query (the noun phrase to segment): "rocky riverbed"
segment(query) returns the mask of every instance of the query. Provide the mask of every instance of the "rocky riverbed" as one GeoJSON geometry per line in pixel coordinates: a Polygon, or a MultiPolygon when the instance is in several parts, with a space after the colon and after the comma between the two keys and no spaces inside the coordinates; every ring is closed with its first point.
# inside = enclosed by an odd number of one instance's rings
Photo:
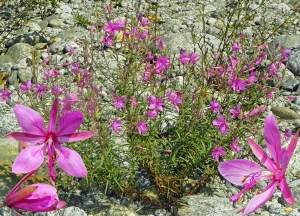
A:
{"type": "MultiPolygon", "coordinates": [[[[46,55],[45,47],[49,43],[53,58],[60,64],[69,59],[68,50],[69,45],[73,46],[78,54],[82,47],[78,42],[84,40],[89,34],[89,25],[84,25],[84,17],[91,23],[95,24],[104,23],[106,19],[104,11],[110,2],[106,1],[71,0],[62,1],[54,11],[50,11],[31,10],[26,17],[26,23],[23,19],[17,22],[19,27],[16,28],[10,24],[25,10],[20,1],[14,0],[5,3],[0,9],[0,55],[0,77],[6,81],[0,82],[0,89],[4,88],[4,84],[8,85],[10,90],[14,92],[14,85],[18,80],[25,81],[31,78],[32,74],[30,67],[32,63],[32,53],[39,52],[39,57],[36,67],[41,69],[41,64],[46,55]]],[[[180,48],[184,47],[188,50],[192,50],[193,46],[190,32],[193,28],[198,36],[205,32],[207,37],[206,44],[213,53],[222,41],[216,36],[224,25],[223,20],[229,9],[227,0],[136,0],[138,1],[124,0],[111,2],[115,5],[116,17],[123,18],[127,14],[136,15],[150,7],[158,6],[159,26],[163,33],[164,38],[174,53],[178,53],[180,48]],[[206,29],[203,28],[203,21],[199,11],[205,14],[206,29]]],[[[82,200],[77,206],[70,206],[61,210],[47,213],[25,214],[38,216],[43,215],[79,216],[90,215],[120,216],[149,215],[162,216],[166,215],[187,216],[208,215],[215,216],[220,215],[224,216],[235,215],[237,210],[232,205],[227,196],[238,193],[238,189],[217,177],[210,182],[206,184],[204,189],[196,195],[184,197],[168,212],[166,210],[148,206],[140,202],[130,202],[129,200],[110,197],[97,190],[91,191],[86,200],[82,200]]],[[[280,129],[284,131],[289,128],[295,131],[300,128],[300,60],[300,23],[299,19],[300,15],[295,9],[295,1],[281,0],[269,0],[262,9],[258,6],[261,1],[257,0],[251,3],[251,10],[257,10],[255,15],[245,30],[246,34],[252,34],[260,29],[266,21],[281,27],[280,34],[269,39],[270,47],[274,47],[276,42],[292,50],[289,57],[289,70],[282,85],[282,95],[277,98],[273,106],[267,109],[281,117],[280,129]],[[290,14],[294,15],[289,19],[289,26],[282,25],[290,14]],[[287,97],[294,94],[295,98],[292,102],[287,97]]],[[[20,130],[12,110],[13,104],[0,103],[0,156],[1,160],[0,185],[0,196],[4,197],[8,190],[18,179],[5,172],[10,165],[17,154],[17,143],[8,140],[3,136],[9,132],[20,130]]],[[[254,215],[300,215],[300,206],[296,205],[290,208],[283,200],[280,192],[276,192],[271,200],[263,207],[257,211],[254,215]]],[[[296,203],[300,204],[300,151],[298,147],[291,161],[288,172],[288,182],[295,196],[296,203]]],[[[0,208],[0,215],[15,215],[9,208],[0,208]]],[[[253,195],[248,194],[241,205],[245,205],[253,195]]],[[[262,183],[258,189],[263,189],[266,185],[262,183]]]]}

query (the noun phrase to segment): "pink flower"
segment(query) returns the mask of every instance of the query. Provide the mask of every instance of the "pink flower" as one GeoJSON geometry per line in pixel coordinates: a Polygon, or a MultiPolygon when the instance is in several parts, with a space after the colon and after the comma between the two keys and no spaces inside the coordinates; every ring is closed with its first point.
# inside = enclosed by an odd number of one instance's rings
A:
{"type": "Polygon", "coordinates": [[[69,51],[70,51],[69,55],[70,57],[73,56],[74,52],[74,48],[72,46],[68,46],[69,51]]]}
{"type": "Polygon", "coordinates": [[[158,57],[156,62],[154,72],[157,74],[163,73],[169,66],[170,62],[169,64],[169,58],[161,56],[159,57],[158,57]]]}
{"type": "Polygon", "coordinates": [[[189,53],[191,54],[187,55],[185,50],[181,49],[180,62],[184,65],[189,63],[192,64],[196,64],[197,60],[198,62],[198,56],[200,56],[196,53],[191,52],[189,53]]]}
{"type": "Polygon", "coordinates": [[[16,140],[20,142],[30,142],[31,145],[21,151],[14,161],[12,168],[12,172],[18,174],[30,172],[37,169],[44,161],[44,157],[48,155],[49,177],[54,184],[56,178],[55,161],[57,161],[60,167],[68,174],[80,178],[87,176],[87,170],[79,154],[75,151],[61,145],[62,142],[73,142],[85,140],[95,135],[95,133],[87,131],[81,132],[75,132],[80,126],[84,119],[83,113],[80,111],[74,111],[61,116],[58,122],[58,128],[56,131],[56,122],[59,111],[59,103],[57,99],[55,99],[50,112],[48,130],[45,129],[43,118],[35,111],[23,105],[16,105],[13,109],[19,124],[23,131],[24,132],[13,132],[7,135],[8,138],[16,140]]]}
{"type": "Polygon", "coordinates": [[[78,99],[77,95],[76,91],[75,93],[71,93],[67,95],[66,94],[64,100],[59,101],[59,103],[63,105],[63,109],[60,111],[64,114],[69,112],[72,111],[72,106],[77,103],[79,99],[78,99]]]}
{"type": "Polygon", "coordinates": [[[210,105],[210,110],[214,111],[215,112],[219,112],[221,108],[221,106],[216,100],[215,98],[214,100],[210,102],[211,106],[210,105]]]}
{"type": "Polygon", "coordinates": [[[233,42],[232,48],[231,52],[237,52],[242,48],[242,44],[237,42],[233,42]]]}
{"type": "Polygon", "coordinates": [[[9,100],[12,94],[10,91],[6,90],[1,90],[0,88],[1,99],[0,97],[0,102],[7,101],[9,100]]]}
{"type": "Polygon", "coordinates": [[[118,31],[118,27],[113,23],[111,21],[107,21],[109,22],[105,24],[104,27],[104,31],[109,33],[110,35],[114,35],[115,32],[118,31]]]}
{"type": "Polygon", "coordinates": [[[238,78],[235,79],[230,81],[231,86],[234,91],[244,90],[246,89],[245,85],[245,81],[238,78]]]}
{"type": "Polygon", "coordinates": [[[125,105],[126,101],[126,96],[121,96],[123,97],[115,97],[114,100],[114,105],[116,110],[123,109],[127,108],[126,107],[126,103],[125,105]]]}
{"type": "Polygon", "coordinates": [[[42,67],[45,68],[50,59],[49,58],[45,58],[42,63],[42,67]]]}
{"type": "Polygon", "coordinates": [[[190,60],[190,58],[186,53],[182,53],[180,56],[180,62],[184,65],[188,64],[190,60]]]}
{"type": "Polygon", "coordinates": [[[56,96],[60,96],[61,94],[64,90],[64,88],[61,88],[57,86],[54,86],[51,90],[52,94],[56,96]]]}
{"type": "Polygon", "coordinates": [[[221,147],[215,147],[212,152],[212,157],[217,161],[219,161],[219,157],[222,156],[223,156],[227,153],[223,150],[223,146],[219,146],[221,147]]]}
{"type": "Polygon", "coordinates": [[[47,87],[43,84],[39,84],[35,86],[32,88],[36,91],[37,97],[42,97],[40,96],[46,95],[47,91],[47,87]]]}
{"type": "Polygon", "coordinates": [[[267,92],[266,96],[269,100],[270,99],[274,96],[274,93],[270,91],[268,92],[267,92]]]}
{"type": "Polygon", "coordinates": [[[90,35],[94,35],[93,34],[95,30],[95,26],[93,25],[91,25],[90,30],[90,35]]]}
{"type": "Polygon", "coordinates": [[[297,97],[293,95],[289,95],[288,98],[291,102],[292,101],[297,97]]]}
{"type": "Polygon", "coordinates": [[[136,38],[139,42],[144,40],[147,39],[148,35],[148,31],[146,31],[136,34],[135,35],[136,38]]]}
{"type": "Polygon", "coordinates": [[[157,98],[156,100],[156,97],[151,95],[150,95],[147,100],[148,100],[149,104],[150,102],[149,109],[155,109],[161,112],[163,112],[163,108],[164,102],[162,98],[157,98]]]}
{"type": "Polygon", "coordinates": [[[292,135],[291,130],[286,130],[286,133],[285,131],[284,135],[286,142],[291,136],[292,138],[292,135]]]}
{"type": "Polygon", "coordinates": [[[154,59],[154,57],[151,52],[148,52],[146,59],[146,61],[150,61],[154,59]]]}
{"type": "Polygon", "coordinates": [[[30,80],[28,80],[24,85],[22,84],[19,86],[21,90],[22,93],[26,93],[26,92],[31,90],[32,85],[30,80]]]}
{"type": "Polygon", "coordinates": [[[171,92],[173,91],[169,90],[166,95],[171,103],[175,106],[175,108],[177,111],[178,113],[180,110],[178,104],[181,104],[182,102],[182,97],[180,92],[179,92],[176,94],[171,92]]]}
{"type": "Polygon", "coordinates": [[[233,140],[230,146],[231,150],[235,153],[236,153],[242,150],[242,148],[238,145],[239,137],[238,137],[234,140],[233,140]]]}
{"type": "Polygon", "coordinates": [[[279,69],[276,67],[274,63],[272,63],[267,69],[268,72],[272,74],[271,75],[275,76],[276,77],[280,76],[278,74],[279,69]]]}
{"type": "Polygon", "coordinates": [[[53,70],[52,69],[48,71],[44,71],[44,75],[46,80],[50,79],[53,75],[53,70]]]}
{"type": "Polygon", "coordinates": [[[87,106],[87,110],[90,115],[94,115],[95,113],[96,106],[95,101],[91,98],[87,106]]]}
{"type": "Polygon", "coordinates": [[[146,120],[143,120],[141,121],[137,124],[136,129],[137,129],[139,134],[143,134],[144,132],[148,131],[148,128],[146,124],[147,124],[146,120]]]}
{"type": "Polygon", "coordinates": [[[152,23],[147,19],[149,18],[145,18],[143,17],[140,21],[141,26],[146,27],[150,25],[152,23]]]}
{"type": "Polygon", "coordinates": [[[50,47],[47,45],[46,48],[47,54],[50,55],[51,51],[50,47]]]}
{"type": "Polygon", "coordinates": [[[199,54],[191,52],[189,55],[190,59],[190,63],[193,64],[197,64],[195,63],[199,60],[198,59],[199,54]]]}
{"type": "Polygon", "coordinates": [[[19,190],[18,189],[28,178],[36,172],[36,169],[35,171],[28,173],[9,193],[6,197],[5,204],[10,208],[14,209],[14,208],[28,211],[37,212],[46,212],[56,210],[64,207],[67,204],[63,201],[60,201],[58,197],[56,189],[54,187],[47,184],[38,183],[30,185],[26,187],[19,190]]]}
{"type": "Polygon", "coordinates": [[[157,45],[160,50],[161,50],[168,45],[166,43],[163,39],[164,38],[160,38],[158,41],[158,44],[157,45]]]}
{"type": "Polygon", "coordinates": [[[212,124],[216,126],[218,126],[219,131],[223,134],[228,134],[229,132],[229,127],[227,123],[225,118],[222,116],[224,115],[218,114],[218,118],[217,120],[213,120],[212,124]]]}
{"type": "Polygon", "coordinates": [[[133,97],[131,97],[131,106],[132,108],[136,108],[137,104],[137,102],[135,98],[133,97]]]}
{"type": "Polygon", "coordinates": [[[283,59],[282,58],[281,62],[287,62],[288,60],[288,56],[291,51],[287,49],[282,48],[281,51],[281,55],[283,59]]]}
{"type": "Polygon", "coordinates": [[[251,199],[247,206],[239,211],[246,215],[250,214],[255,211],[267,202],[271,197],[275,191],[278,184],[285,200],[288,204],[293,205],[294,203],[294,197],[286,182],[285,174],[287,167],[296,147],[298,138],[298,131],[293,137],[287,149],[281,147],[281,138],[274,114],[270,114],[266,118],[264,125],[264,135],[271,158],[253,139],[248,138],[248,142],[254,154],[258,159],[268,170],[264,170],[256,163],[246,159],[241,159],[231,160],[220,163],[218,168],[221,175],[230,182],[237,185],[246,187],[236,195],[230,198],[235,204],[244,192],[253,188],[259,181],[266,180],[271,180],[263,191],[251,199]]]}
{"type": "Polygon", "coordinates": [[[257,82],[258,80],[256,76],[257,72],[258,71],[255,71],[251,72],[246,81],[248,85],[250,85],[257,82]]]}
{"type": "Polygon", "coordinates": [[[142,79],[142,82],[146,83],[149,82],[151,77],[150,78],[151,74],[151,65],[147,64],[145,67],[145,71],[142,79]]]}
{"type": "Polygon", "coordinates": [[[81,68],[79,63],[77,62],[72,62],[71,65],[72,66],[71,73],[76,75],[80,72],[80,68],[81,68]]]}
{"type": "Polygon", "coordinates": [[[118,134],[120,134],[120,130],[119,127],[123,126],[122,125],[122,122],[118,121],[118,118],[115,118],[111,124],[111,129],[117,133],[118,134]]]}
{"type": "Polygon", "coordinates": [[[167,153],[171,153],[173,151],[169,149],[165,149],[164,152],[167,153]]]}
{"type": "Polygon", "coordinates": [[[236,109],[231,109],[230,108],[231,118],[238,118],[240,115],[240,109],[241,105],[242,104],[238,103],[236,109]]]}
{"type": "Polygon", "coordinates": [[[149,110],[147,113],[147,117],[152,118],[153,118],[153,119],[157,117],[157,115],[158,115],[156,110],[149,110]]]}
{"type": "Polygon", "coordinates": [[[109,35],[109,36],[104,37],[102,41],[103,42],[105,46],[109,47],[113,45],[114,43],[112,39],[112,36],[109,35]]]}

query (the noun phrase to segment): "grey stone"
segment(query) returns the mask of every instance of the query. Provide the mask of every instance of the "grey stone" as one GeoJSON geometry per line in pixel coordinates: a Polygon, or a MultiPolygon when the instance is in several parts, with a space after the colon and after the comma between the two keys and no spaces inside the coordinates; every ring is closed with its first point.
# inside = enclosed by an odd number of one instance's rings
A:
{"type": "Polygon", "coordinates": [[[270,213],[277,214],[281,213],[282,209],[281,205],[278,203],[273,203],[269,205],[268,210],[270,213]]]}
{"type": "Polygon", "coordinates": [[[44,20],[43,20],[38,23],[41,29],[45,29],[48,25],[48,21],[44,20]]]}
{"type": "Polygon", "coordinates": [[[300,45],[300,35],[282,35],[275,37],[269,44],[268,43],[271,54],[276,54],[275,51],[275,45],[278,41],[279,45],[279,49],[281,47],[284,47],[286,49],[292,49],[290,48],[295,47],[299,45],[300,45]]]}
{"type": "Polygon", "coordinates": [[[87,216],[86,212],[81,209],[77,207],[68,207],[64,209],[63,212],[63,216],[76,216],[74,215],[78,216],[76,215],[81,216],[87,216]]]}
{"type": "Polygon", "coordinates": [[[28,29],[29,32],[35,32],[33,31],[39,32],[41,31],[41,27],[39,26],[38,22],[33,20],[29,20],[24,26],[28,27],[29,31],[28,29]]]}
{"type": "Polygon", "coordinates": [[[283,90],[292,91],[296,91],[299,85],[300,81],[298,79],[290,77],[290,78],[283,83],[282,84],[282,88],[283,90]]]}
{"type": "Polygon", "coordinates": [[[5,206],[1,208],[0,209],[0,215],[3,216],[17,216],[17,214],[11,209],[5,206]]]}
{"type": "Polygon", "coordinates": [[[35,50],[36,49],[32,46],[28,44],[24,43],[18,43],[9,48],[6,54],[8,56],[13,60],[11,61],[17,61],[21,59],[25,58],[32,55],[32,54],[35,50]]]}
{"type": "Polygon", "coordinates": [[[60,27],[61,28],[65,26],[64,22],[60,19],[55,19],[57,18],[49,20],[49,24],[48,22],[49,27],[60,27]]]}
{"type": "Polygon", "coordinates": [[[109,209],[104,213],[106,213],[105,216],[138,216],[138,214],[128,209],[127,207],[119,205],[111,205],[109,209]]]}
{"type": "Polygon", "coordinates": [[[59,9],[58,7],[55,11],[55,13],[59,14],[68,13],[72,13],[72,10],[70,6],[66,5],[61,5],[59,9]]]}
{"type": "Polygon", "coordinates": [[[177,216],[197,216],[201,215],[210,216],[231,216],[236,214],[237,213],[237,209],[233,208],[231,201],[227,198],[213,197],[203,197],[195,195],[191,195],[193,196],[187,196],[181,199],[182,203],[186,203],[181,205],[177,207],[178,209],[176,213],[177,216]]]}
{"type": "Polygon", "coordinates": [[[62,52],[64,49],[66,42],[64,41],[58,41],[53,43],[50,45],[50,47],[51,53],[55,53],[62,52]]]}
{"type": "Polygon", "coordinates": [[[300,212],[295,209],[292,209],[294,210],[287,215],[291,216],[300,216],[300,212]]]}
{"type": "Polygon", "coordinates": [[[14,38],[8,39],[10,40],[5,41],[5,45],[6,47],[10,47],[17,43],[25,43],[30,45],[34,45],[38,43],[47,42],[47,39],[43,33],[34,31],[35,32],[30,32],[19,36],[14,38]]]}
{"type": "Polygon", "coordinates": [[[290,12],[291,8],[286,4],[284,3],[280,3],[276,5],[277,12],[280,13],[286,14],[286,13],[290,12]]]}
{"type": "Polygon", "coordinates": [[[296,47],[291,49],[291,51],[288,58],[288,68],[293,74],[298,76],[300,73],[300,45],[296,47]]]}

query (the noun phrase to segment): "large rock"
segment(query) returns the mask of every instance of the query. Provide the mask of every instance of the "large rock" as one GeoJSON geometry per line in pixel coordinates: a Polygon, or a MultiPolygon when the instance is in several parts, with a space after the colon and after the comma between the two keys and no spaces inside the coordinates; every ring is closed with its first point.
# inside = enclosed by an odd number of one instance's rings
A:
{"type": "Polygon", "coordinates": [[[275,46],[278,42],[280,47],[284,47],[286,49],[292,49],[290,48],[295,47],[299,45],[300,45],[300,35],[282,35],[274,38],[269,44],[270,53],[275,54],[275,46]]]}

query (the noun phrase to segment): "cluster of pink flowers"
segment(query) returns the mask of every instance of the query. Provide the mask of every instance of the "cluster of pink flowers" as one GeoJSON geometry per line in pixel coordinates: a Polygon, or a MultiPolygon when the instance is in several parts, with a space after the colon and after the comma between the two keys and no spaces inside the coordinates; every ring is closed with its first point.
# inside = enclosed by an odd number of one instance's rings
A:
{"type": "Polygon", "coordinates": [[[164,100],[161,98],[156,98],[155,96],[151,95],[147,99],[150,104],[148,108],[150,110],[147,113],[147,117],[152,118],[156,118],[158,114],[157,111],[162,112],[165,110],[163,108],[164,104],[164,100]]]}
{"type": "Polygon", "coordinates": [[[39,97],[41,97],[47,94],[47,85],[46,87],[43,83],[32,86],[32,84],[30,80],[29,80],[24,83],[26,84],[21,84],[19,87],[22,93],[30,92],[30,91],[34,90],[36,92],[36,96],[39,97]]]}
{"type": "MultiPolygon", "coordinates": [[[[138,17],[138,24],[137,26],[133,26],[131,30],[129,31],[125,29],[125,22],[122,20],[117,20],[114,22],[108,21],[104,26],[105,35],[102,40],[103,44],[108,47],[114,45],[115,41],[115,37],[119,32],[123,32],[123,36],[127,38],[134,38],[138,41],[140,42],[147,39],[149,36],[148,30],[148,26],[151,24],[147,17],[145,17],[141,12],[138,17]]],[[[160,46],[164,46],[163,44],[160,46]]]]}
{"type": "Polygon", "coordinates": [[[183,65],[190,64],[195,65],[198,60],[198,58],[199,54],[191,52],[188,55],[184,49],[180,49],[180,61],[183,65]]]}
{"type": "Polygon", "coordinates": [[[166,95],[168,99],[174,106],[178,113],[180,111],[179,106],[179,104],[181,104],[183,99],[182,98],[182,93],[180,92],[176,93],[172,93],[172,91],[170,90],[168,90],[166,95]]]}

